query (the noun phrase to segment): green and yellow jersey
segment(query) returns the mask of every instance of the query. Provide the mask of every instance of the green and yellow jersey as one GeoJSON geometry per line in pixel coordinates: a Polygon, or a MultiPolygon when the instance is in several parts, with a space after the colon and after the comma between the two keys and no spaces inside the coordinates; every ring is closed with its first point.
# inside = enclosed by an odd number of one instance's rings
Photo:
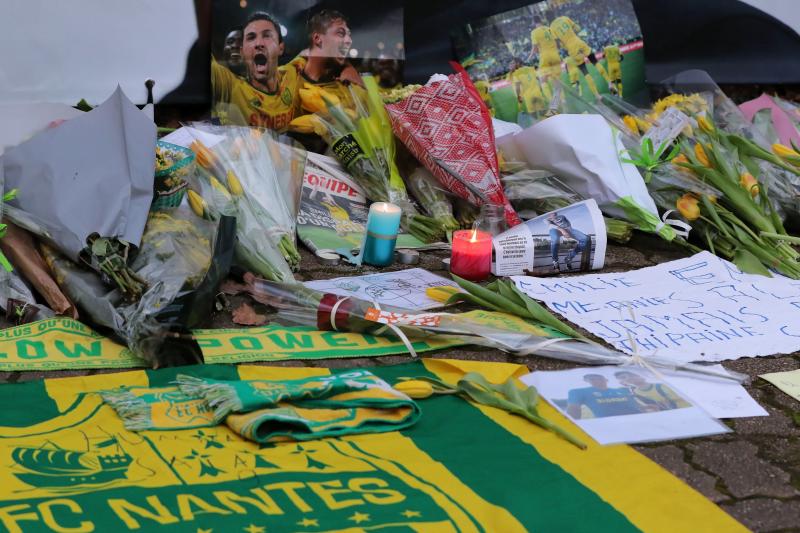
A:
{"type": "Polygon", "coordinates": [[[267,128],[281,132],[285,131],[290,121],[299,113],[299,99],[298,94],[301,80],[295,68],[279,67],[278,76],[278,89],[273,93],[265,92],[254,87],[244,79],[235,75],[227,68],[219,64],[212,58],[211,68],[212,94],[214,106],[214,114],[226,122],[239,123],[243,120],[246,125],[267,128]],[[236,113],[241,113],[240,119],[235,118],[236,113]]]}
{"type": "Polygon", "coordinates": [[[531,42],[539,49],[539,63],[538,68],[545,76],[556,76],[560,74],[561,66],[561,61],[556,40],[551,31],[547,26],[539,25],[531,33],[531,42]]]}
{"type": "Polygon", "coordinates": [[[618,46],[612,45],[604,48],[604,54],[606,61],[608,74],[611,79],[621,79],[621,61],[622,55],[618,46]]]}
{"type": "Polygon", "coordinates": [[[294,68],[300,80],[300,89],[307,85],[314,85],[337,97],[346,109],[356,110],[356,106],[350,89],[351,87],[356,94],[362,101],[366,101],[366,90],[357,85],[336,80],[324,81],[315,81],[309,78],[304,74],[304,70],[307,60],[305,57],[297,56],[286,66],[294,68]]]}
{"type": "Polygon", "coordinates": [[[679,396],[669,387],[663,384],[653,384],[651,383],[646,386],[634,389],[633,393],[635,398],[646,407],[649,406],[656,406],[662,410],[668,410],[680,408],[690,407],[691,405],[679,396]]]}
{"type": "Polygon", "coordinates": [[[574,84],[579,83],[580,79],[580,70],[573,57],[567,57],[565,60],[566,67],[569,78],[569,83],[574,84]]]}
{"type": "Polygon", "coordinates": [[[537,73],[535,68],[530,66],[523,66],[508,74],[507,78],[512,84],[519,98],[523,103],[524,111],[529,112],[538,111],[544,109],[544,96],[537,77],[537,73]]]}
{"type": "Polygon", "coordinates": [[[591,49],[577,34],[581,29],[570,17],[562,16],[557,18],[551,23],[550,28],[551,32],[561,43],[566,50],[568,55],[574,58],[579,65],[583,64],[587,55],[591,53],[591,49]]]}

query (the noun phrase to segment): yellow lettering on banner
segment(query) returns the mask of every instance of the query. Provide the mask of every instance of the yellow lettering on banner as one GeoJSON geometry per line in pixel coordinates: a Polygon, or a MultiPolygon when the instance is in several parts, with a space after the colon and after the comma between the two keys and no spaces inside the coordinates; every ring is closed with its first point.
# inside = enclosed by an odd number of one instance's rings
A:
{"type": "Polygon", "coordinates": [[[274,345],[281,349],[288,350],[298,348],[310,349],[314,347],[313,341],[311,335],[304,334],[296,335],[287,332],[283,334],[282,338],[280,334],[274,333],[266,335],[268,339],[272,341],[274,345]]]}
{"type": "Polygon", "coordinates": [[[385,489],[390,485],[385,480],[377,478],[353,478],[348,482],[348,486],[351,490],[362,493],[361,495],[367,502],[380,505],[386,505],[398,503],[405,500],[406,496],[397,490],[389,489],[385,489]],[[366,487],[371,485],[379,487],[378,489],[370,489],[366,487]]]}
{"type": "Polygon", "coordinates": [[[322,482],[308,482],[309,488],[316,493],[329,509],[333,510],[337,510],[357,505],[365,505],[364,500],[358,499],[352,499],[336,500],[334,496],[337,494],[351,494],[354,492],[347,488],[343,488],[342,482],[337,480],[322,482]],[[327,487],[334,487],[333,489],[327,487]]]}
{"type": "Polygon", "coordinates": [[[78,526],[71,527],[60,524],[55,518],[51,507],[59,506],[66,507],[73,514],[82,514],[83,512],[80,506],[72,500],[66,499],[55,499],[39,503],[38,509],[44,523],[52,530],[58,533],[88,533],[95,530],[94,524],[90,521],[81,521],[78,526]]]}
{"type": "Polygon", "coordinates": [[[194,520],[195,515],[204,514],[213,514],[230,515],[231,511],[214,506],[197,496],[189,494],[177,494],[176,499],[178,507],[178,511],[182,519],[186,521],[194,520]]]}
{"type": "Polygon", "coordinates": [[[122,520],[129,529],[140,529],[140,523],[130,514],[132,513],[146,519],[154,521],[162,525],[169,524],[178,523],[180,520],[172,514],[161,502],[157,496],[148,496],[146,499],[147,503],[152,507],[152,511],[133,504],[123,499],[109,499],[107,502],[116,515],[122,520]]]}
{"type": "Polygon", "coordinates": [[[267,515],[279,515],[284,513],[274,500],[262,489],[257,488],[250,491],[258,497],[258,499],[239,495],[229,491],[215,491],[213,494],[220,504],[226,507],[237,514],[247,514],[247,509],[237,503],[243,503],[251,505],[267,515]]]}
{"type": "Polygon", "coordinates": [[[310,512],[314,509],[310,506],[297,494],[296,489],[304,488],[306,486],[301,482],[281,482],[265,485],[262,487],[268,491],[273,490],[279,490],[283,491],[292,503],[302,512],[310,512]]]}
{"type": "Polygon", "coordinates": [[[340,333],[326,332],[321,334],[321,336],[330,346],[335,347],[354,347],[358,346],[358,342],[348,342],[348,336],[340,333]]]}
{"type": "Polygon", "coordinates": [[[20,514],[12,514],[18,511],[22,511],[31,509],[31,506],[27,504],[19,504],[0,508],[0,520],[8,531],[8,533],[22,533],[22,530],[18,524],[19,521],[27,520],[30,521],[38,521],[39,517],[35,512],[24,513],[20,514]]]}

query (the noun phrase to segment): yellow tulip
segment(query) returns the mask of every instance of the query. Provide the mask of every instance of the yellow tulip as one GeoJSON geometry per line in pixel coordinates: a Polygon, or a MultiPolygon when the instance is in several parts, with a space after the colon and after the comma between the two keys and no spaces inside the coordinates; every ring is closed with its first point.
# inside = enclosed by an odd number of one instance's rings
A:
{"type": "Polygon", "coordinates": [[[636,119],[630,115],[625,115],[622,119],[624,123],[633,134],[640,134],[636,119]]]}
{"type": "Polygon", "coordinates": [[[240,182],[235,174],[232,170],[228,170],[226,177],[227,184],[230,191],[234,196],[243,196],[244,192],[240,182]]]}
{"type": "MultiPolygon", "coordinates": [[[[687,157],[683,154],[679,154],[671,160],[671,163],[676,166],[681,166],[678,164],[683,163],[690,163],[690,162],[687,157]]],[[[687,168],[685,167],[679,167],[682,168],[687,168]]]]}
{"type": "Polygon", "coordinates": [[[715,132],[715,128],[711,120],[704,116],[698,116],[697,121],[699,128],[706,133],[711,134],[715,132]]]}
{"type": "Polygon", "coordinates": [[[745,190],[749,191],[752,197],[756,197],[760,191],[757,180],[749,172],[745,172],[741,174],[739,183],[745,190]]]}
{"type": "Polygon", "coordinates": [[[301,105],[303,109],[312,113],[327,113],[328,107],[323,99],[323,95],[333,105],[340,105],[340,100],[336,95],[324,90],[317,86],[308,84],[299,90],[301,105]]]}
{"type": "Polygon", "coordinates": [[[197,216],[205,218],[208,212],[207,205],[205,201],[198,193],[193,190],[187,190],[188,201],[190,206],[192,210],[197,216]]]}
{"type": "Polygon", "coordinates": [[[231,197],[229,192],[222,183],[220,183],[215,177],[211,176],[209,178],[210,183],[214,189],[222,194],[226,199],[230,201],[231,197]]]}
{"type": "Polygon", "coordinates": [[[307,114],[294,119],[289,123],[288,128],[291,131],[307,134],[316,134],[321,136],[325,134],[326,130],[325,126],[315,114],[307,114]]]}
{"type": "Polygon", "coordinates": [[[702,165],[708,168],[713,168],[709,160],[703,147],[700,143],[696,143],[694,147],[695,156],[702,165]]]}
{"type": "Polygon", "coordinates": [[[403,380],[394,385],[394,388],[412,398],[417,399],[423,399],[432,396],[434,393],[434,389],[431,383],[421,380],[403,380]]]}
{"type": "Polygon", "coordinates": [[[784,145],[778,143],[774,143],[772,147],[773,152],[780,157],[785,158],[793,157],[800,158],[800,153],[784,145]]]}
{"type": "Polygon", "coordinates": [[[200,141],[193,141],[189,148],[195,153],[197,163],[207,170],[211,170],[216,163],[216,159],[213,153],[200,141]]]}
{"type": "Polygon", "coordinates": [[[676,201],[676,208],[686,220],[691,221],[698,219],[700,215],[699,201],[697,197],[690,193],[686,193],[676,201]]]}
{"type": "Polygon", "coordinates": [[[454,287],[450,286],[439,286],[435,287],[430,287],[426,289],[426,296],[438,302],[443,303],[447,301],[451,296],[462,291],[454,287]]]}

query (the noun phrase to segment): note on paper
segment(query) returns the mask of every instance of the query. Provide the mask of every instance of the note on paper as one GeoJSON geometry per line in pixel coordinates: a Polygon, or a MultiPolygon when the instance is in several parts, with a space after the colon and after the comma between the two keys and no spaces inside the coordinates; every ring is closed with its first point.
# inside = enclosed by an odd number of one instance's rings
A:
{"type": "Polygon", "coordinates": [[[640,354],[667,357],[681,362],[698,361],[720,361],[742,357],[790,353],[800,350],[800,281],[742,273],[734,265],[706,251],[691,257],[629,272],[554,278],[512,277],[518,288],[570,321],[586,329],[625,353],[634,353],[634,343],[640,354]]]}
{"type": "Polygon", "coordinates": [[[760,375],[760,377],[768,381],[787,394],[800,401],[800,369],[797,370],[784,372],[771,373],[760,375]]]}
{"type": "Polygon", "coordinates": [[[382,273],[305,282],[306,286],[317,291],[358,298],[366,301],[413,310],[423,310],[442,307],[441,303],[428,297],[425,290],[430,287],[445,286],[458,287],[455,283],[447,279],[420,268],[415,268],[401,271],[382,273]]]}

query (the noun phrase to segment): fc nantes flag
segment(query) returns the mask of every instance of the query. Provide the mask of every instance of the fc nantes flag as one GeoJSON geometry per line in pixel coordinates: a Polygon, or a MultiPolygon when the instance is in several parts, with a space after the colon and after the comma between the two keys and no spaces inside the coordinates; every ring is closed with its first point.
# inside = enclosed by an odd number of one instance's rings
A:
{"type": "MultiPolygon", "coordinates": [[[[404,431],[265,445],[244,441],[224,426],[186,430],[130,432],[95,392],[123,385],[162,387],[174,381],[176,370],[139,371],[0,386],[0,465],[0,520],[6,532],[168,531],[213,532],[326,531],[568,531],[572,532],[681,531],[736,531],[744,529],[705,498],[627,446],[591,447],[586,452],[521,419],[489,407],[477,407],[451,395],[422,400],[422,419],[404,431]]],[[[430,373],[451,382],[467,371],[479,371],[496,383],[527,371],[519,365],[431,360],[399,366],[369,369],[391,383],[399,377],[430,373]]],[[[327,369],[307,368],[235,367],[216,365],[178,369],[182,373],[217,379],[296,379],[329,374],[327,369]]],[[[542,413],[561,424],[569,423],[544,405],[542,413]]]]}

